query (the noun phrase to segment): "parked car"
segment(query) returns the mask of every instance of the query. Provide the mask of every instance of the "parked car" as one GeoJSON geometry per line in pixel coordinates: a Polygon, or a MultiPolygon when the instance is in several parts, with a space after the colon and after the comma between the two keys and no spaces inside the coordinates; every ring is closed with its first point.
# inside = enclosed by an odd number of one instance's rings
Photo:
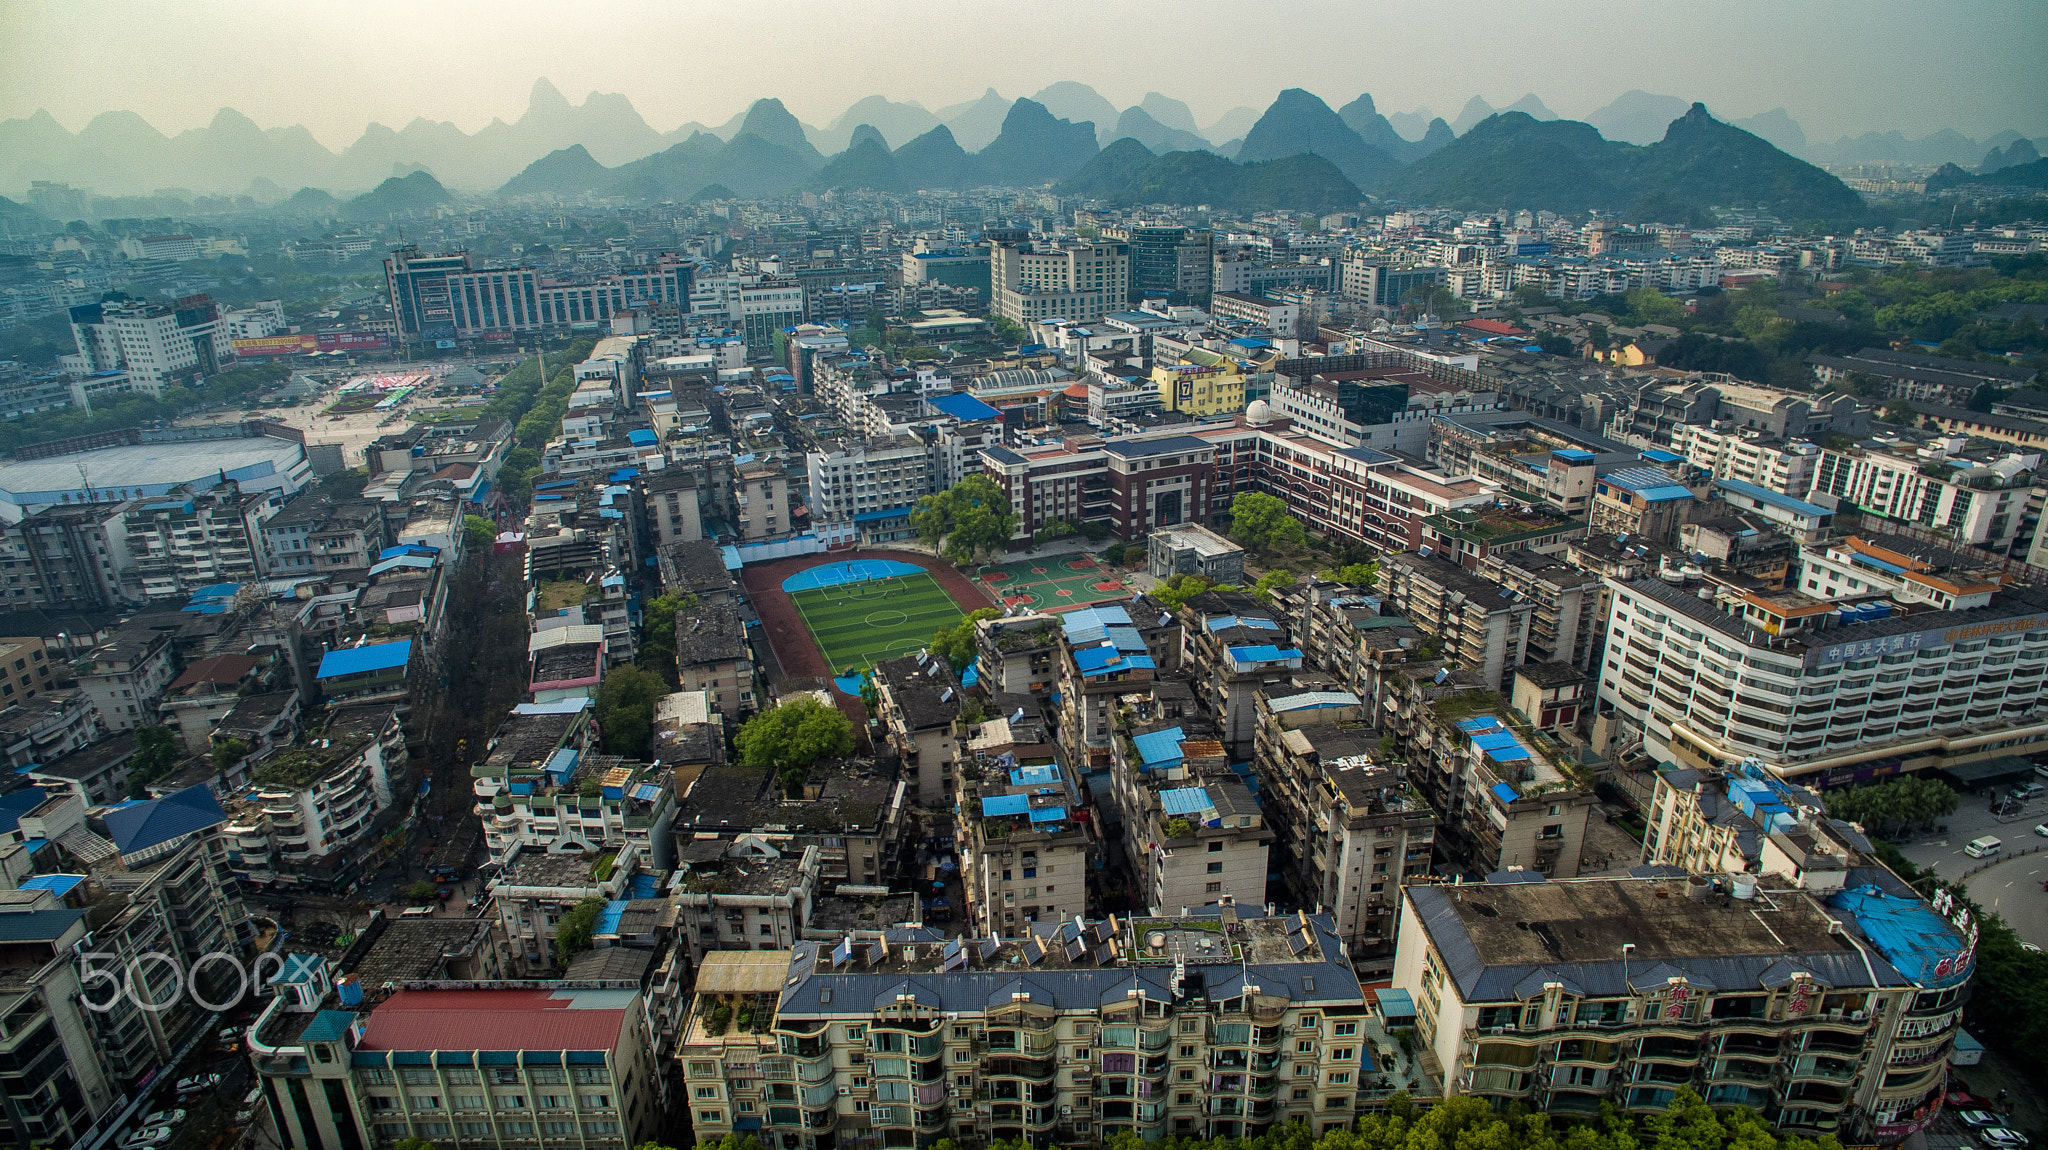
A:
{"type": "Polygon", "coordinates": [[[150,1150],[167,1142],[174,1136],[174,1130],[169,1125],[141,1129],[125,1137],[119,1144],[121,1150],[150,1150]]]}
{"type": "Polygon", "coordinates": [[[2030,801],[2048,792],[2048,785],[2038,782],[2026,782],[2015,787],[2011,793],[2011,797],[2024,801],[2030,801]]]}
{"type": "Polygon", "coordinates": [[[2048,838],[2048,823],[2036,824],[2033,830],[2036,835],[2041,837],[2048,838]]]}
{"type": "Polygon", "coordinates": [[[1995,1114],[1985,1109],[1964,1109],[1957,1112],[1957,1118],[1967,1126],[1973,1129],[1982,1129],[2000,1125],[2001,1119],[1995,1114]]]}
{"type": "Polygon", "coordinates": [[[189,1077],[179,1080],[176,1084],[176,1092],[182,1095],[210,1089],[218,1086],[222,1080],[220,1073],[208,1073],[189,1077]]]}
{"type": "Polygon", "coordinates": [[[184,1121],[187,1115],[185,1110],[181,1109],[155,1111],[149,1114],[140,1121],[145,1128],[175,1125],[184,1121]]]}
{"type": "Polygon", "coordinates": [[[1979,1130],[1979,1136],[1987,1146],[1993,1147],[1997,1150],[2022,1150],[2029,1145],[2030,1140],[2025,1135],[2004,1126],[1993,1126],[1979,1130]]]}

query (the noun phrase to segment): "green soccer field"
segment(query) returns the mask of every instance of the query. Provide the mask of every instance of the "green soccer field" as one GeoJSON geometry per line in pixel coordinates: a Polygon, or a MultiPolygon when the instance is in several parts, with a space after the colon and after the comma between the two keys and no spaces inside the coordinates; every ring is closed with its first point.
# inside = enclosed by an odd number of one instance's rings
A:
{"type": "Polygon", "coordinates": [[[849,667],[862,671],[880,661],[915,652],[927,646],[935,630],[957,623],[965,615],[929,573],[920,572],[792,593],[791,598],[835,676],[844,674],[849,667]]]}

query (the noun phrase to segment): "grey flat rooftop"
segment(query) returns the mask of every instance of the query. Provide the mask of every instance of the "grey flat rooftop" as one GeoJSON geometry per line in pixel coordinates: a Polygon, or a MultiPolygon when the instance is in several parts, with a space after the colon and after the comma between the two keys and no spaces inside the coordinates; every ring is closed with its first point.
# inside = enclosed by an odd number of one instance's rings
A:
{"type": "Polygon", "coordinates": [[[0,499],[18,503],[44,501],[30,498],[39,493],[69,492],[81,488],[79,465],[84,464],[88,481],[96,492],[108,493],[115,489],[139,489],[146,495],[161,495],[178,486],[211,477],[222,472],[234,473],[268,464],[273,472],[286,471],[303,451],[298,443],[271,437],[190,441],[171,441],[109,447],[90,452],[0,465],[0,499]]]}

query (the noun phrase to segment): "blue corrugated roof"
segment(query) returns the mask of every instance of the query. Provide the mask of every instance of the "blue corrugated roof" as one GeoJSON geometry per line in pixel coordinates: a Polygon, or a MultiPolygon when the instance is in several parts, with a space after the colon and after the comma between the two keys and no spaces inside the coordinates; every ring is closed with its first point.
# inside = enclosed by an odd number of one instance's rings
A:
{"type": "Polygon", "coordinates": [[[1971,977],[1975,962],[1955,962],[1967,945],[1951,921],[1944,918],[1922,899],[1890,895],[1873,884],[1840,890],[1825,900],[1828,906],[1853,916],[1857,927],[1888,962],[1922,986],[1939,987],[1957,984],[1971,977]]]}
{"type": "Polygon", "coordinates": [[[898,508],[859,513],[852,518],[856,522],[871,522],[899,518],[907,518],[913,509],[908,506],[898,508]]]}
{"type": "Polygon", "coordinates": [[[323,657],[316,677],[321,679],[400,668],[408,664],[412,644],[409,639],[330,651],[323,657]]]}
{"type": "Polygon", "coordinates": [[[1646,449],[1641,452],[1643,458],[1661,464],[1669,464],[1682,462],[1684,457],[1676,453],[1660,449],[1646,449]]]}
{"type": "Polygon", "coordinates": [[[616,935],[627,905],[626,900],[608,900],[593,930],[593,935],[616,935]]]}
{"type": "Polygon", "coordinates": [[[1723,479],[1713,482],[1716,488],[1746,496],[1767,505],[1799,515],[1815,517],[1834,514],[1825,508],[1752,484],[1736,480],[1723,479]]]}
{"type": "Polygon", "coordinates": [[[1028,797],[1024,795],[999,795],[985,797],[981,800],[983,815],[988,816],[1013,816],[1027,813],[1029,809],[1028,797]]]}
{"type": "Polygon", "coordinates": [[[1235,664],[1281,661],[1301,658],[1302,654],[1299,650],[1290,648],[1284,649],[1270,644],[1266,645],[1233,647],[1227,649],[1229,656],[1235,664]]]}
{"type": "Polygon", "coordinates": [[[30,787],[0,797],[0,834],[17,830],[20,816],[40,805],[48,797],[44,791],[35,787],[30,787]]]}
{"type": "Polygon", "coordinates": [[[35,942],[56,940],[85,914],[83,909],[55,908],[21,913],[0,914],[0,942],[35,942]]]}
{"type": "Polygon", "coordinates": [[[1594,462],[1596,455],[1592,452],[1581,449],[1571,448],[1561,448],[1553,450],[1551,454],[1569,462],[1578,463],[1594,462]]]}
{"type": "Polygon", "coordinates": [[[963,421],[991,420],[999,418],[1000,414],[995,408],[965,393],[953,393],[947,395],[928,397],[926,401],[933,408],[963,421]]]}
{"type": "Polygon", "coordinates": [[[647,429],[635,429],[628,432],[628,440],[630,444],[638,446],[653,445],[659,441],[655,432],[647,429]]]}
{"type": "Polygon", "coordinates": [[[1156,663],[1147,655],[1123,653],[1111,647],[1096,646],[1084,648],[1074,652],[1074,662],[1084,675],[1103,674],[1133,669],[1156,669],[1156,663]]]}
{"type": "Polygon", "coordinates": [[[30,877],[22,881],[18,888],[22,890],[48,890],[61,897],[69,892],[85,880],[85,876],[77,874],[43,874],[30,877]]]}
{"type": "Polygon", "coordinates": [[[1056,785],[1062,780],[1057,767],[1047,764],[1038,764],[1010,771],[1011,784],[1017,786],[1035,786],[1056,785]]]}
{"type": "Polygon", "coordinates": [[[1519,800],[1520,796],[1512,787],[1504,783],[1495,783],[1491,789],[1494,794],[1503,801],[1511,803],[1519,800]]]}
{"type": "Polygon", "coordinates": [[[1146,768],[1171,766],[1181,761],[1183,757],[1180,747],[1185,738],[1183,728],[1176,727],[1134,736],[1133,742],[1142,763],[1146,768]]]}
{"type": "Polygon", "coordinates": [[[1189,787],[1164,790],[1158,792],[1164,812],[1169,815],[1186,815],[1199,814],[1212,808],[1213,804],[1206,789],[1201,787],[1189,787]]]}
{"type": "Polygon", "coordinates": [[[1045,823],[1065,820],[1067,812],[1064,806],[1048,807],[1030,811],[1030,821],[1034,823],[1045,823]]]}
{"type": "Polygon", "coordinates": [[[301,1041],[326,1042],[339,1042],[346,1036],[354,1023],[356,1016],[353,1012],[338,1010],[322,1010],[317,1012],[314,1019],[299,1036],[301,1041]]]}

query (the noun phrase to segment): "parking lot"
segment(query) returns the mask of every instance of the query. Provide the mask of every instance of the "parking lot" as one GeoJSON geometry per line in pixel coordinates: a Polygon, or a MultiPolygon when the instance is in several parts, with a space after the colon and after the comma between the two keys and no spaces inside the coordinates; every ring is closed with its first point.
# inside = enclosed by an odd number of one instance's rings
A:
{"type": "Polygon", "coordinates": [[[150,1090],[149,1097],[130,1122],[106,1144],[108,1150],[118,1150],[145,1129],[149,1114],[184,1112],[184,1118],[173,1125],[171,1138],[154,1143],[148,1150],[230,1150],[238,1146],[267,1147],[276,1145],[275,1136],[267,1137],[268,1111],[258,1103],[247,1120],[236,1121],[254,1081],[239,1036],[254,1016],[251,1006],[222,1015],[214,1030],[176,1067],[167,1068],[150,1090]],[[178,1084],[184,1080],[219,1074],[218,1084],[180,1094],[178,1084]],[[231,1028],[237,1037],[224,1041],[217,1032],[231,1028]]]}
{"type": "MultiPolygon", "coordinates": [[[[2024,805],[2016,816],[1993,816],[1987,795],[1964,794],[1957,811],[1945,820],[1947,831],[1899,844],[1901,852],[1913,864],[1931,868],[1944,879],[1955,879],[1988,861],[1994,864],[1969,876],[1964,883],[1977,904],[2002,916],[2022,940],[2048,949],[2048,894],[2041,885],[2048,875],[2048,839],[2035,834],[2033,827],[2048,821],[2048,799],[2036,799],[2024,805]],[[1997,860],[1968,857],[1964,849],[1970,841],[1987,835],[1999,838],[2003,844],[1997,860]]],[[[2000,787],[2001,795],[2011,788],[2000,787]]]]}

